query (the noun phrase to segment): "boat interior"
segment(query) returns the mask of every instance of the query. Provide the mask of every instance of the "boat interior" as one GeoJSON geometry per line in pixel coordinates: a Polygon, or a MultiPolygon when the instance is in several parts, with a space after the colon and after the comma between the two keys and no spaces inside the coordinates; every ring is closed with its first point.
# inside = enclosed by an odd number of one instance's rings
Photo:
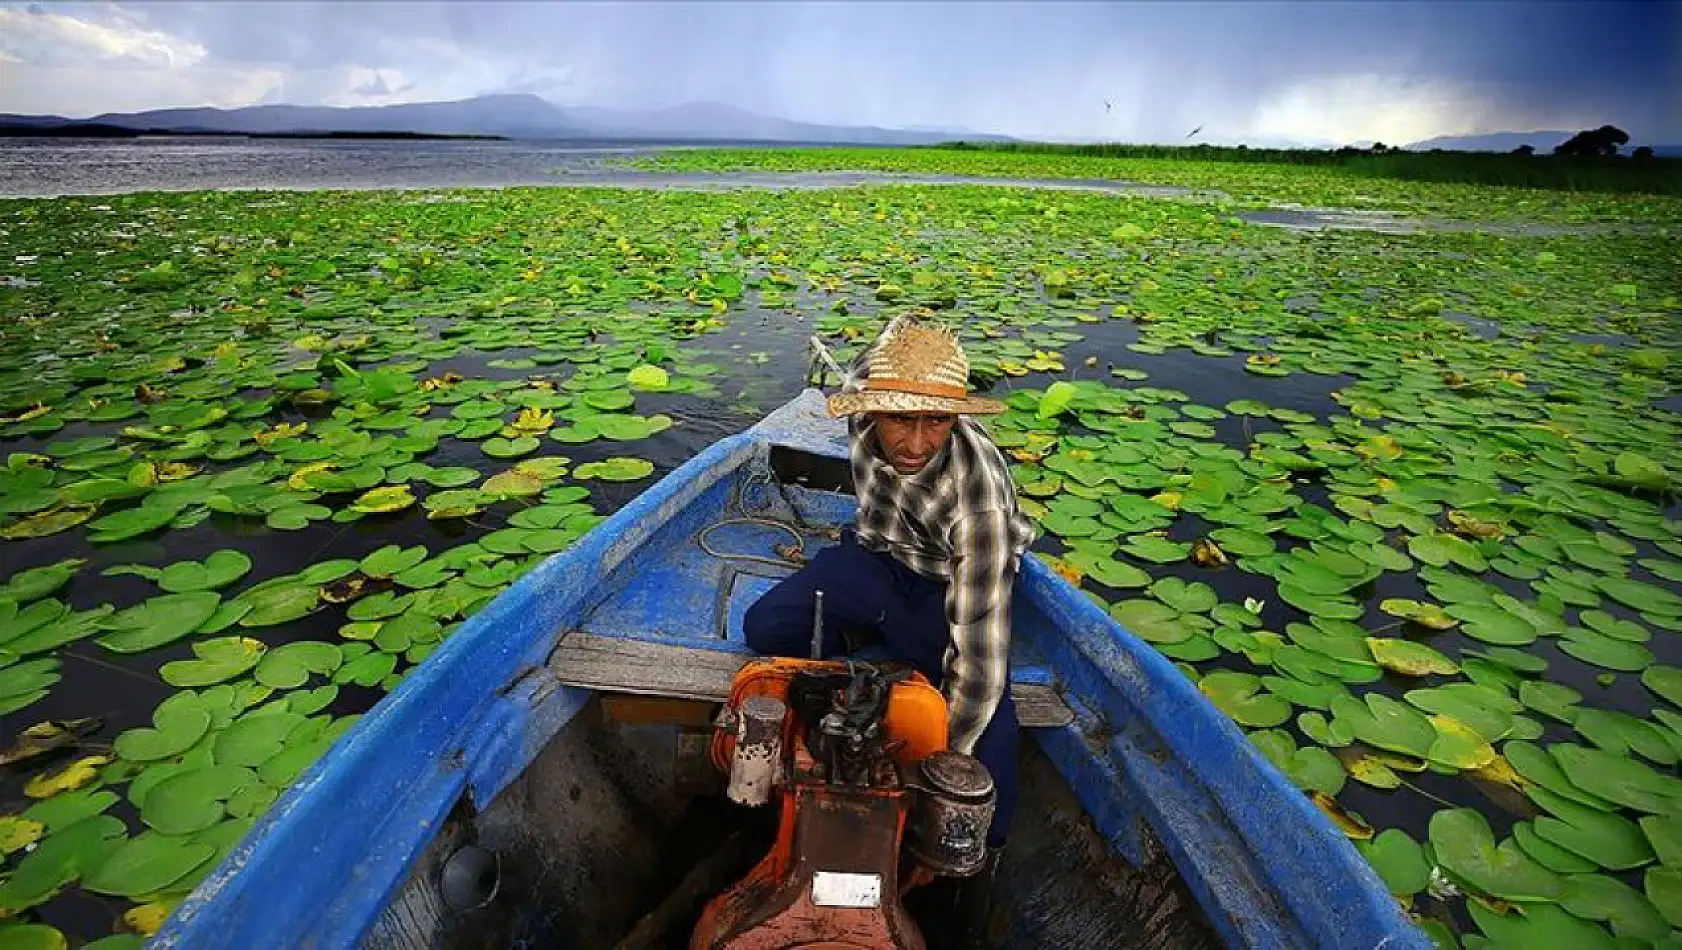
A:
{"type": "MultiPolygon", "coordinates": [[[[774,445],[744,456],[735,470],[660,512],[651,534],[625,553],[578,624],[560,632],[548,669],[560,687],[591,690],[518,778],[485,803],[464,795],[363,940],[367,948],[501,947],[621,950],[687,947],[706,902],[747,873],[773,842],[777,805],[748,809],[724,796],[725,777],[706,756],[716,715],[737,670],[752,657],[742,642],[741,623],[748,605],[834,537],[835,527],[851,521],[855,504],[843,458],[774,445]]],[[[1031,604],[1016,604],[1013,689],[1024,726],[1021,806],[993,883],[987,948],[1214,947],[1219,941],[1164,850],[1146,828],[1129,846],[1131,862],[1088,815],[1074,789],[1094,776],[1064,773],[1035,737],[1068,725],[1074,715],[1060,697],[1039,644],[1057,631],[1031,604]]],[[[911,892],[905,901],[928,948],[948,947],[954,878],[943,878],[911,892]]]]}

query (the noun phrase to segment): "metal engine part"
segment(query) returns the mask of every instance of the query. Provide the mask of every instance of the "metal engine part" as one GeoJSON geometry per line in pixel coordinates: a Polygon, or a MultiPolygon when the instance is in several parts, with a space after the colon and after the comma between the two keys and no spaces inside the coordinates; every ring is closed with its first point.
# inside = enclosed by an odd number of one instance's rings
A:
{"type": "Polygon", "coordinates": [[[974,757],[951,751],[942,751],[923,759],[918,768],[920,781],[913,783],[918,792],[907,826],[906,847],[918,859],[940,874],[960,877],[973,875],[983,867],[987,853],[986,838],[991,825],[995,803],[994,780],[984,765],[974,757]]]}

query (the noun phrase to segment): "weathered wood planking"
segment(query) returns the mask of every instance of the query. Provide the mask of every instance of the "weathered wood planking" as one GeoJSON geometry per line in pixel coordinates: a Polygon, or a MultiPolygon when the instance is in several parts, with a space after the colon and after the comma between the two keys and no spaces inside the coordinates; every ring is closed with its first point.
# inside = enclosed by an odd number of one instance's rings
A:
{"type": "MultiPolygon", "coordinates": [[[[726,700],[735,675],[752,657],[734,653],[648,641],[607,637],[576,630],[564,634],[547,665],[561,684],[618,693],[719,702],[726,700]]],[[[1052,686],[1041,684],[1013,683],[1011,688],[1020,724],[1026,728],[1057,728],[1073,722],[1073,714],[1052,686]]]]}

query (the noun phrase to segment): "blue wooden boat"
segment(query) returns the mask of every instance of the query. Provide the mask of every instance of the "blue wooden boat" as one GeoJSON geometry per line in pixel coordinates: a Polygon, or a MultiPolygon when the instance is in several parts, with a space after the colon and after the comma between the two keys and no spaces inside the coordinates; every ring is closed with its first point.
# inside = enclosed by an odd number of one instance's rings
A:
{"type": "MultiPolygon", "coordinates": [[[[819,528],[852,520],[843,425],[822,415],[822,394],[810,388],[751,428],[705,449],[482,609],[311,767],[168,919],[153,945],[186,948],[406,948],[456,946],[582,947],[685,946],[684,916],[718,870],[735,810],[695,784],[692,764],[711,727],[704,716],[685,722],[683,709],[720,700],[749,654],[739,633],[745,607],[789,570],[772,552],[789,532],[755,517],[819,528]]],[[[1022,806],[995,887],[995,912],[1005,920],[1005,947],[1181,946],[1423,948],[1431,946],[1342,833],[1168,662],[1036,558],[1025,558],[1014,606],[1014,688],[1025,730],[1022,806]]],[[[827,542],[821,529],[797,533],[807,554],[827,542]]]]}

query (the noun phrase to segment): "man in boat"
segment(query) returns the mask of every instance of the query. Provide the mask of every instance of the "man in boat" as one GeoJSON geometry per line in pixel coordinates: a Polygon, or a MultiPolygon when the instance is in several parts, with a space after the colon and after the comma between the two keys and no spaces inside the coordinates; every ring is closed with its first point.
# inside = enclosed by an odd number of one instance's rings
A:
{"type": "Polygon", "coordinates": [[[747,645],[763,655],[810,656],[815,591],[823,591],[824,657],[841,655],[878,640],[893,657],[910,663],[943,691],[948,703],[950,749],[977,757],[993,775],[997,798],[985,870],[965,882],[964,890],[983,903],[1018,801],[1018,721],[1009,690],[1012,592],[1021,557],[1033,539],[1033,526],[1019,510],[1005,456],[970,415],[1002,413],[1004,404],[968,395],[968,362],[954,334],[902,316],[892,321],[849,367],[840,393],[828,399],[828,414],[848,417],[852,476],[859,503],[857,525],[751,606],[743,620],[747,645]]]}

